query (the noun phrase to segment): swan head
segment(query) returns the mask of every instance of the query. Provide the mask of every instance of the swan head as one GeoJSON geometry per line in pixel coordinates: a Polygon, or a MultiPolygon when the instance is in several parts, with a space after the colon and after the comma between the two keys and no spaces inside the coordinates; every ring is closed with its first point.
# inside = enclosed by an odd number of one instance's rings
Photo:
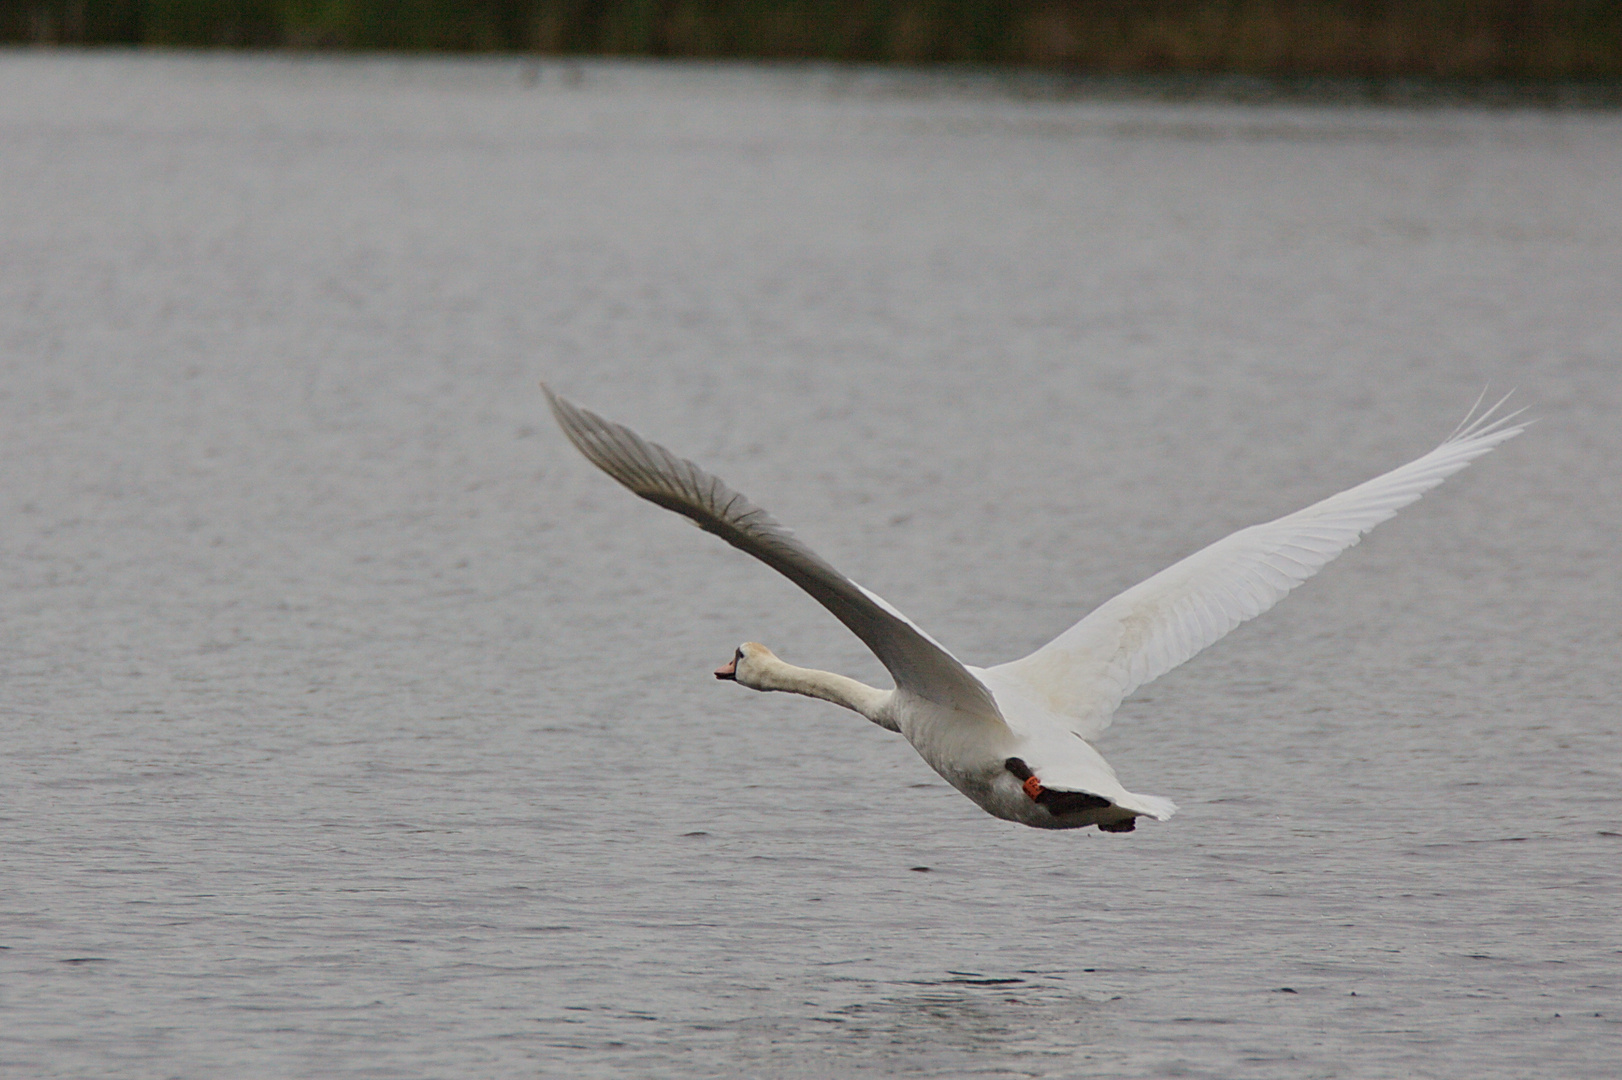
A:
{"type": "Polygon", "coordinates": [[[766,685],[768,673],[774,665],[781,665],[781,661],[766,646],[753,642],[745,642],[736,648],[734,658],[714,671],[716,679],[735,681],[749,688],[759,690],[773,688],[766,685]]]}

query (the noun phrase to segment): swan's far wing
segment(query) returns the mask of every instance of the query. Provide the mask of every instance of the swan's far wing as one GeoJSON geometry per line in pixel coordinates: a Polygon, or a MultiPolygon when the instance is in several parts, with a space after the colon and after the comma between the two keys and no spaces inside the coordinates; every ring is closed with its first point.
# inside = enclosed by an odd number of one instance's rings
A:
{"type": "Polygon", "coordinates": [[[645,439],[627,427],[605,419],[562,398],[543,384],[553,411],[567,437],[585,457],[633,493],[693,520],[696,524],[782,573],[828,609],[873,651],[903,689],[969,715],[1001,717],[989,692],[956,658],[885,601],[844,576],[761,509],[698,466],[645,439]]]}
{"type": "Polygon", "coordinates": [[[1293,514],[1231,534],[1109,600],[1055,640],[1026,657],[989,670],[1012,679],[1086,739],[1103,731],[1120,702],[1137,688],[1185,662],[1241,624],[1267,610],[1373,528],[1487,451],[1525,429],[1513,422],[1518,413],[1491,421],[1496,405],[1477,419],[1468,418],[1451,437],[1425,456],[1293,514]]]}

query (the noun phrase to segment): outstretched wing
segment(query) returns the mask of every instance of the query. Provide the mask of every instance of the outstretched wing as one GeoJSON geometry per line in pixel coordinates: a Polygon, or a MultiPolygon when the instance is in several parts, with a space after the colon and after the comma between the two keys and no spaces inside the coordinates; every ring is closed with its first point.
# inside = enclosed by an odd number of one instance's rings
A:
{"type": "Polygon", "coordinates": [[[543,384],[553,411],[565,434],[587,459],[637,495],[693,520],[697,525],[774,568],[815,598],[867,645],[890,672],[899,687],[935,703],[971,715],[1001,719],[990,692],[955,657],[884,600],[844,576],[761,509],[699,467],[628,429],[563,399],[543,384]]]}
{"type": "Polygon", "coordinates": [[[1524,430],[1525,424],[1513,423],[1519,412],[1492,420],[1502,401],[1477,418],[1471,413],[1447,440],[1425,456],[1286,517],[1235,532],[1106,602],[1060,636],[1027,657],[990,669],[993,675],[1009,678],[1086,739],[1102,731],[1125,696],[1188,660],[1245,621],[1263,613],[1374,527],[1480,456],[1524,430]]]}

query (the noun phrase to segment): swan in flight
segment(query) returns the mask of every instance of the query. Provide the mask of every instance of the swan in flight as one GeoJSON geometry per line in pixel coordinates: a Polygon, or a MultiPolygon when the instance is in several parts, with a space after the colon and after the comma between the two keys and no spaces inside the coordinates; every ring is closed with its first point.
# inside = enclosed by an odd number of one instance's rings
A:
{"type": "Polygon", "coordinates": [[[1000,818],[1051,830],[1097,825],[1102,831],[1130,832],[1141,815],[1164,821],[1177,809],[1171,799],[1128,792],[1090,740],[1103,731],[1125,696],[1183,663],[1242,623],[1264,612],[1373,528],[1490,449],[1525,430],[1517,412],[1493,419],[1503,400],[1477,417],[1475,408],[1438,448],[1401,467],[1277,520],[1237,531],[1116,596],[1030,656],[985,669],[966,665],[889,603],[839,572],[761,509],[691,462],[559,396],[543,383],[552,410],[567,437],[586,458],[635,494],[680,514],[780,572],[816,599],[868,646],[891,674],[896,688],[883,691],[838,674],[788,665],[760,643],[746,642],[714,674],[755,690],[790,692],[831,701],[905,737],[936,772],[987,812],[1000,818]]]}

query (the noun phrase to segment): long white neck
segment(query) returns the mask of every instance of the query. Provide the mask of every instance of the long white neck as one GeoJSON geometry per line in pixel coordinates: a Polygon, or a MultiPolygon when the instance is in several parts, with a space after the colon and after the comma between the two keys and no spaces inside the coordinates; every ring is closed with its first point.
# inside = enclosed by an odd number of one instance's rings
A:
{"type": "Polygon", "coordinates": [[[880,690],[845,676],[825,671],[798,667],[779,660],[775,656],[765,663],[759,663],[748,685],[756,690],[790,692],[831,702],[859,713],[876,724],[891,730],[898,730],[888,713],[893,691],[880,690]]]}

